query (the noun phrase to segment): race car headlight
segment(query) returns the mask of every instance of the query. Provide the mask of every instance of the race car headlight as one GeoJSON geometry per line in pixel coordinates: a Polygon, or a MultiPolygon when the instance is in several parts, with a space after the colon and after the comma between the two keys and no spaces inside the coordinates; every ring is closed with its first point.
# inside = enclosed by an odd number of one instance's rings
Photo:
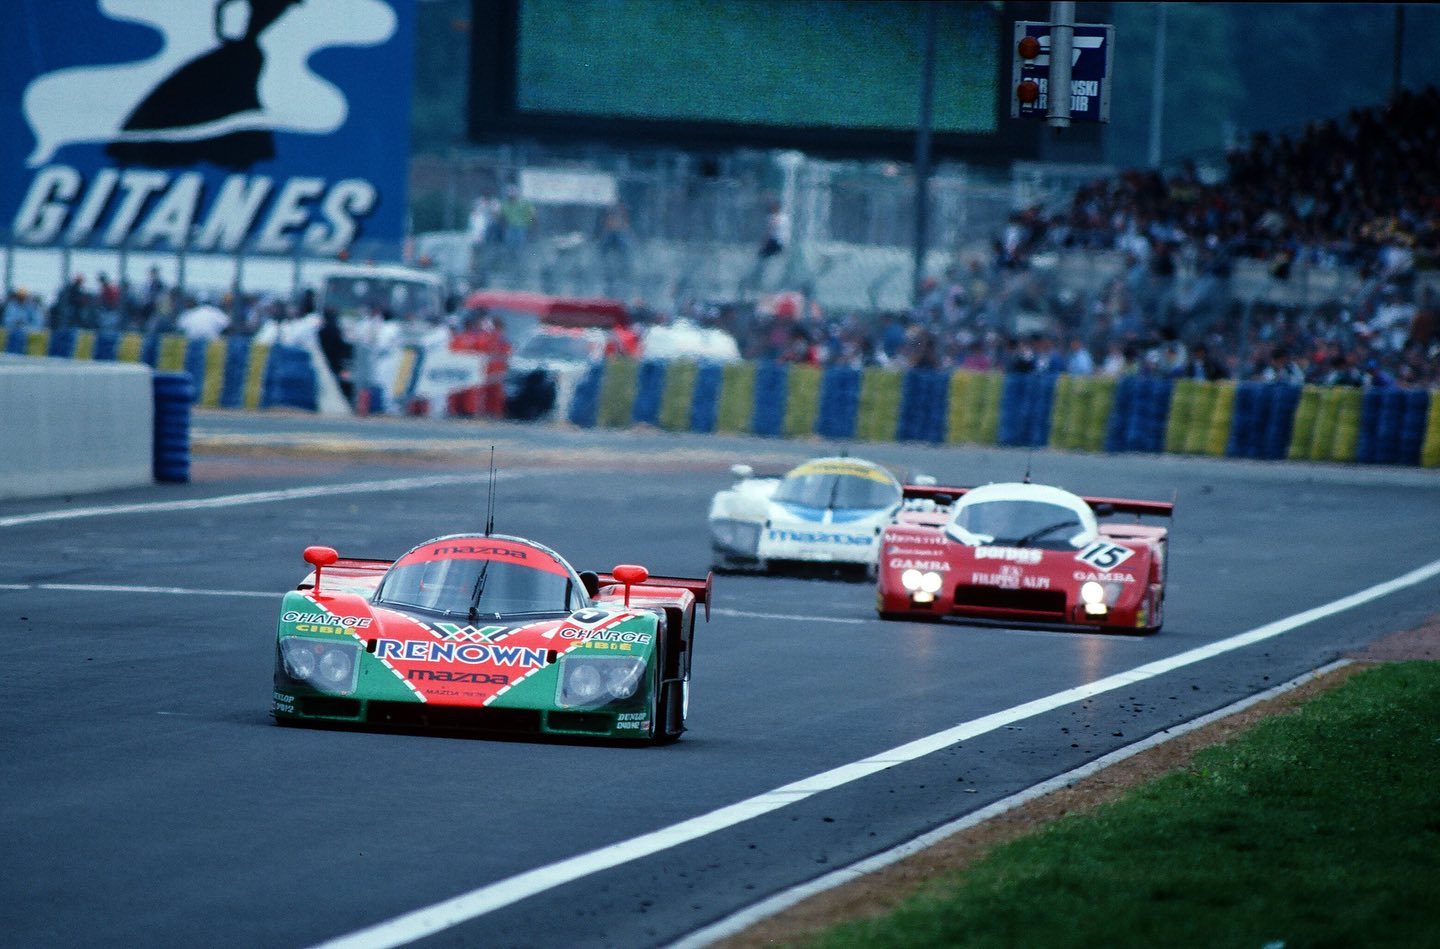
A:
{"type": "Polygon", "coordinates": [[[286,673],[296,680],[306,681],[313,675],[318,665],[318,658],[310,647],[309,641],[287,638],[280,641],[282,659],[286,673]]]}
{"type": "Polygon", "coordinates": [[[906,590],[913,591],[917,590],[921,588],[921,579],[922,575],[919,570],[912,568],[904,571],[901,575],[900,580],[901,584],[906,590]]]}
{"type": "Polygon", "coordinates": [[[919,582],[919,590],[933,595],[940,590],[943,584],[943,578],[939,573],[932,571],[926,571],[920,575],[919,582]]]}
{"type": "Polygon", "coordinates": [[[335,649],[328,649],[319,659],[317,674],[312,677],[330,689],[342,688],[350,680],[353,669],[353,657],[335,649]]]}
{"type": "Polygon", "coordinates": [[[710,525],[712,538],[715,545],[745,555],[754,555],[758,546],[760,528],[758,523],[726,519],[712,521],[710,525]]]}
{"type": "Polygon", "coordinates": [[[281,637],[279,645],[282,664],[286,675],[317,690],[333,694],[346,694],[354,691],[358,675],[358,660],[359,644],[352,641],[323,641],[298,637],[281,637]]]}
{"type": "Polygon", "coordinates": [[[1081,600],[1088,604],[1097,604],[1105,601],[1105,589],[1101,584],[1095,581],[1087,581],[1081,585],[1079,592],[1081,600]]]}
{"type": "Polygon", "coordinates": [[[593,707],[634,697],[643,682],[646,662],[643,658],[635,657],[563,657],[560,662],[559,679],[555,703],[561,707],[593,707]]]}

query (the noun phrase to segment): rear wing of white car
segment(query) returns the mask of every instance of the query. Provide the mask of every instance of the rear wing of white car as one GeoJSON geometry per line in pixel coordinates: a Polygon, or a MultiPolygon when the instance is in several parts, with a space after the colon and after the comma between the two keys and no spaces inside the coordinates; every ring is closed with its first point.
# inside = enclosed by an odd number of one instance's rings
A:
{"type": "MultiPolygon", "coordinates": [[[[1173,517],[1174,501],[1166,502],[1146,500],[1082,496],[1082,500],[1100,517],[1118,514],[1129,514],[1138,516],[1173,517]]],[[[969,487],[906,484],[902,487],[904,500],[929,500],[940,506],[949,505],[969,492],[969,487]]]]}

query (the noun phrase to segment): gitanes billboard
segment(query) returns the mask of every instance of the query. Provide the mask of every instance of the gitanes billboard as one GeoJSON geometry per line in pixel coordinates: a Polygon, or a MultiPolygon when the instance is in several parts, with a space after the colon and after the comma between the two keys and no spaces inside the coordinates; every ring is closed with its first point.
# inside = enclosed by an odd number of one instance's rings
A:
{"type": "Polygon", "coordinates": [[[11,0],[0,45],[0,224],[20,244],[234,251],[242,246],[259,253],[336,253],[358,240],[400,241],[404,228],[414,24],[414,0],[11,0]]]}

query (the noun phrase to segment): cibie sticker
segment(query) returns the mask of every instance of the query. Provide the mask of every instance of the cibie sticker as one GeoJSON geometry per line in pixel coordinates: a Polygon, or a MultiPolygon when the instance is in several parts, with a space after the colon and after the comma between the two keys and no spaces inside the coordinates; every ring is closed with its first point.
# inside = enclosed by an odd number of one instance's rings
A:
{"type": "Polygon", "coordinates": [[[1075,555],[1077,560],[1088,563],[1097,568],[1104,570],[1112,569],[1128,559],[1134,554],[1134,550],[1109,541],[1096,540],[1075,555]]]}

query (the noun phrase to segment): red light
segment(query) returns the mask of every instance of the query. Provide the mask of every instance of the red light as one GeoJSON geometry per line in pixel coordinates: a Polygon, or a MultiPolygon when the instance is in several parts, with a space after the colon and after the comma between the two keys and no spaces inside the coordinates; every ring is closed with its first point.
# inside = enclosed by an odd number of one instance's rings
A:
{"type": "Polygon", "coordinates": [[[1022,104],[1029,105],[1038,101],[1040,91],[1038,83],[1032,80],[1024,80],[1017,85],[1016,90],[1016,98],[1022,104]]]}
{"type": "Polygon", "coordinates": [[[1018,46],[1018,51],[1020,56],[1025,59],[1034,59],[1041,53],[1041,47],[1037,38],[1033,36],[1027,35],[1020,40],[1018,46]]]}

